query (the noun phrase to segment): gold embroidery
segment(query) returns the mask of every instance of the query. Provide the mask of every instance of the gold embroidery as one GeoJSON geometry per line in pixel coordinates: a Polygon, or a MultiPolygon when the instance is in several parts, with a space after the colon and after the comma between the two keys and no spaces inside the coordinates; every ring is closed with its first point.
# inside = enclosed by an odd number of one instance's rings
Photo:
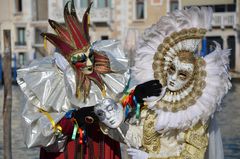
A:
{"type": "Polygon", "coordinates": [[[207,132],[206,132],[208,127],[206,126],[209,124],[204,124],[204,125],[200,123],[197,124],[190,130],[186,133],[185,138],[186,142],[189,144],[190,144],[199,149],[206,149],[206,148],[208,145],[208,137],[207,132]]]}
{"type": "MultiPolygon", "coordinates": [[[[150,157],[147,159],[204,159],[205,154],[208,144],[208,137],[207,133],[208,123],[204,124],[199,123],[194,126],[194,127],[190,129],[185,132],[185,141],[183,149],[180,155],[180,156],[163,157],[150,157]]],[[[155,153],[156,155],[157,156],[157,153],[155,153]]]]}
{"type": "Polygon", "coordinates": [[[182,152],[181,155],[183,159],[204,159],[205,151],[207,149],[198,149],[195,147],[191,145],[187,144],[186,143],[185,148],[182,152]]]}
{"type": "Polygon", "coordinates": [[[207,133],[208,123],[204,124],[201,124],[200,122],[197,124],[191,129],[186,132],[185,139],[186,143],[184,147],[184,150],[182,151],[181,156],[183,156],[184,159],[204,159],[204,157],[208,144],[208,137],[207,133]]]}
{"type": "Polygon", "coordinates": [[[154,127],[156,119],[157,116],[155,112],[151,110],[150,110],[147,112],[148,114],[145,119],[143,127],[143,139],[142,144],[145,151],[149,153],[159,153],[160,151],[160,134],[157,132],[156,132],[154,127]]]}
{"type": "Polygon", "coordinates": [[[161,158],[157,157],[151,157],[147,159],[185,159],[180,156],[175,156],[177,157],[169,157],[165,158],[159,157],[161,158]]]}

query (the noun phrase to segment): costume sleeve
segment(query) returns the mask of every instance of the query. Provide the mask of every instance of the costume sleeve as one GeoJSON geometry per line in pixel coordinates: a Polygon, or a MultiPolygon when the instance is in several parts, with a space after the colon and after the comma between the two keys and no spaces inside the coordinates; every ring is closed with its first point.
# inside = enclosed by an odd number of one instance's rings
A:
{"type": "Polygon", "coordinates": [[[141,125],[137,126],[135,125],[131,125],[130,124],[129,129],[126,134],[126,138],[127,140],[130,144],[132,146],[136,148],[138,148],[142,146],[143,130],[143,126],[141,125]]]}
{"type": "Polygon", "coordinates": [[[49,56],[39,60],[33,61],[28,67],[18,70],[18,76],[17,81],[27,100],[24,109],[22,113],[24,135],[24,139],[26,144],[28,148],[39,146],[47,147],[47,146],[56,144],[55,148],[52,147],[51,149],[60,149],[61,146],[55,143],[62,143],[66,141],[64,135],[56,134],[55,131],[57,123],[59,122],[68,110],[72,108],[72,105],[66,95],[65,83],[62,70],[66,68],[66,63],[55,56],[49,56]],[[56,61],[60,62],[61,60],[61,65],[56,63],[56,61]]]}
{"type": "Polygon", "coordinates": [[[28,100],[35,106],[46,111],[61,112],[65,112],[72,108],[70,101],[66,93],[66,87],[63,72],[57,64],[55,56],[49,56],[39,60],[33,61],[28,67],[21,69],[17,70],[17,81],[22,91],[28,100]]]}
{"type": "Polygon", "coordinates": [[[65,141],[64,137],[59,134],[57,136],[55,128],[53,127],[52,122],[57,123],[61,120],[65,113],[49,113],[47,114],[51,117],[52,121],[50,121],[48,116],[40,111],[38,110],[40,109],[31,104],[31,102],[27,101],[25,105],[25,107],[22,114],[23,125],[24,137],[25,144],[26,144],[28,148],[40,146],[42,146],[46,147],[55,143],[56,140],[60,143],[66,142],[65,141]]]}

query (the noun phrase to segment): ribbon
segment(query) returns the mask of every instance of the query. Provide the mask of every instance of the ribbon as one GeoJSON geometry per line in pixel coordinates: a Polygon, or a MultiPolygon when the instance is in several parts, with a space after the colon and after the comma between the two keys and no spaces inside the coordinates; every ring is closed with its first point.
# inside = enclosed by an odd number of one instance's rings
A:
{"type": "Polygon", "coordinates": [[[133,96],[133,100],[136,107],[136,118],[139,119],[140,115],[140,105],[137,101],[135,96],[133,96]]]}
{"type": "Polygon", "coordinates": [[[84,131],[80,128],[78,129],[79,133],[79,144],[83,144],[83,139],[84,131]]]}
{"type": "Polygon", "coordinates": [[[72,117],[72,115],[73,111],[76,111],[74,110],[69,110],[65,115],[65,116],[67,119],[71,119],[72,117]]]}
{"type": "Polygon", "coordinates": [[[129,105],[127,104],[125,111],[125,116],[126,118],[129,112],[129,105]]]}
{"type": "Polygon", "coordinates": [[[47,36],[45,34],[44,39],[44,47],[46,51],[47,49],[47,36]]]}
{"type": "Polygon", "coordinates": [[[59,132],[57,131],[62,132],[62,127],[60,125],[56,124],[55,123],[53,119],[50,114],[46,111],[42,110],[44,109],[39,109],[39,112],[42,113],[47,117],[51,124],[55,132],[59,132]]]}
{"type": "Polygon", "coordinates": [[[75,122],[74,127],[74,128],[71,139],[74,140],[76,139],[77,132],[78,128],[78,126],[75,122]]]}
{"type": "Polygon", "coordinates": [[[106,96],[106,91],[105,86],[103,86],[102,95],[105,99],[106,96]]]}
{"type": "Polygon", "coordinates": [[[125,93],[121,100],[121,102],[124,108],[125,107],[127,106],[127,105],[131,107],[132,109],[134,106],[133,100],[134,90],[130,91],[132,92],[126,93],[125,93]]]}

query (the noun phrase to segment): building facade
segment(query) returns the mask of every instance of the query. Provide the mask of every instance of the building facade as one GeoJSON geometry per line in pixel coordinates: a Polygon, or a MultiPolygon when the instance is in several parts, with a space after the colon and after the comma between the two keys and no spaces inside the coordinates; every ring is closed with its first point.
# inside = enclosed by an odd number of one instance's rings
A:
{"type": "Polygon", "coordinates": [[[28,60],[33,58],[31,53],[34,52],[31,45],[33,40],[31,34],[32,31],[31,26],[31,4],[27,2],[29,1],[27,0],[12,0],[8,1],[0,0],[0,49],[0,53],[3,54],[4,50],[3,45],[4,47],[3,40],[3,34],[4,30],[10,30],[11,32],[11,40],[12,56],[17,58],[17,64],[20,68],[20,66],[26,65],[28,60]]]}
{"type": "Polygon", "coordinates": [[[205,54],[207,54],[213,50],[215,46],[212,41],[215,41],[221,44],[222,48],[226,49],[227,48],[231,49],[230,60],[230,69],[232,73],[233,77],[234,76],[238,74],[235,74],[240,72],[240,54],[239,27],[239,10],[240,2],[236,0],[210,0],[212,1],[206,0],[197,1],[193,0],[180,0],[178,1],[179,5],[179,8],[192,7],[190,6],[208,7],[212,7],[213,11],[213,15],[212,26],[211,30],[207,33],[206,38],[202,43],[206,43],[206,48],[205,54]]]}
{"type": "MultiPolygon", "coordinates": [[[[177,9],[194,6],[209,6],[213,8],[213,19],[212,28],[207,34],[206,39],[202,42],[207,46],[204,54],[207,54],[214,49],[214,44],[210,41],[214,40],[220,43],[223,48],[231,48],[230,63],[230,67],[233,72],[240,72],[240,46],[239,48],[240,28],[239,21],[240,14],[239,10],[240,2],[235,0],[203,0],[199,1],[191,0],[93,0],[93,6],[90,13],[91,17],[90,30],[91,41],[106,39],[120,39],[125,47],[132,47],[134,46],[138,36],[142,33],[144,29],[155,23],[159,18],[167,13],[177,9]]],[[[3,31],[7,29],[11,30],[12,48],[13,55],[17,57],[17,66],[20,67],[28,64],[31,60],[53,52],[55,48],[49,43],[47,44],[48,48],[46,52],[43,46],[43,39],[40,35],[41,32],[54,32],[48,24],[48,19],[52,19],[61,23],[64,23],[63,12],[63,8],[68,0],[8,0],[10,1],[0,0],[0,52],[3,53],[3,31]]],[[[90,2],[89,0],[74,0],[76,8],[80,21],[85,10],[90,2]]]]}

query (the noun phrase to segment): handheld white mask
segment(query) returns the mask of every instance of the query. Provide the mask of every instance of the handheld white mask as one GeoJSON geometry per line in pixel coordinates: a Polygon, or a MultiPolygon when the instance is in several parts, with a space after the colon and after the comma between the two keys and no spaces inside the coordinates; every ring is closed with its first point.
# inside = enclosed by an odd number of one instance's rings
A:
{"type": "Polygon", "coordinates": [[[107,98],[101,102],[101,103],[96,106],[95,105],[94,111],[97,116],[98,116],[99,120],[107,126],[111,128],[116,128],[120,125],[123,120],[123,107],[119,104],[117,104],[114,100],[107,98]]]}

